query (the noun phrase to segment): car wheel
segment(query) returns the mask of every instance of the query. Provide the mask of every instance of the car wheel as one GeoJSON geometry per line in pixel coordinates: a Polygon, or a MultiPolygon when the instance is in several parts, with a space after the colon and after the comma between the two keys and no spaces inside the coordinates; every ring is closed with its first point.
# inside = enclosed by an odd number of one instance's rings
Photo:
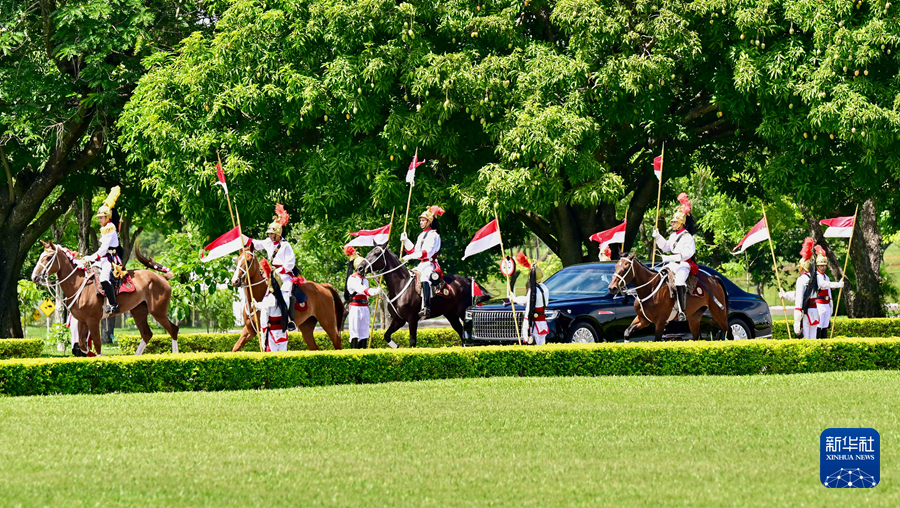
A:
{"type": "MultiPolygon", "coordinates": [[[[729,326],[731,330],[731,337],[735,340],[744,340],[752,338],[751,332],[744,321],[738,318],[731,318],[729,321],[729,326]]],[[[730,340],[726,335],[725,340],[730,340]]]]}
{"type": "Polygon", "coordinates": [[[568,331],[568,341],[572,343],[594,343],[599,341],[599,335],[594,327],[589,322],[582,322],[577,324],[568,331]]]}

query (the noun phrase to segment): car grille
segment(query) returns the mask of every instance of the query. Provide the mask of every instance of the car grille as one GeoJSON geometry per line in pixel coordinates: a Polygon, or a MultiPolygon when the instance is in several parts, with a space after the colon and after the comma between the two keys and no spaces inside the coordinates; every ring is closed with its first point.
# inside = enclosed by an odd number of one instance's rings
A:
{"type": "MultiPolygon", "coordinates": [[[[490,340],[515,340],[517,335],[516,332],[516,324],[513,319],[513,315],[512,311],[507,311],[476,311],[472,312],[472,333],[473,339],[490,340]]],[[[521,325],[522,318],[521,313],[517,313],[517,321],[521,325]]]]}

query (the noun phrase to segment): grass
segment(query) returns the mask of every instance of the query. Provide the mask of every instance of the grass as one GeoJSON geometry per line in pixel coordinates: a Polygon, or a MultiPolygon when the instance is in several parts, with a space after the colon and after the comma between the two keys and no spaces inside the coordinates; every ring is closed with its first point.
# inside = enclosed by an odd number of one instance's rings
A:
{"type": "Polygon", "coordinates": [[[726,377],[543,378],[503,378],[240,392],[37,397],[0,399],[0,492],[5,506],[360,506],[458,507],[482,506],[750,507],[754,506],[861,507],[897,506],[900,502],[897,443],[900,438],[900,373],[883,371],[780,376],[726,377]],[[873,427],[882,434],[882,484],[871,490],[827,490],[819,482],[819,434],[828,427],[873,427]]]}

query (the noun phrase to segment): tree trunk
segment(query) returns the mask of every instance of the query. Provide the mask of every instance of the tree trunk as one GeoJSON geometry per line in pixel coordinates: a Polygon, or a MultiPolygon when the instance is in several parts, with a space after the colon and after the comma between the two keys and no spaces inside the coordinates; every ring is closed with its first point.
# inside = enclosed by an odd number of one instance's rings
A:
{"type": "Polygon", "coordinates": [[[0,336],[12,338],[23,338],[23,330],[18,302],[18,295],[17,291],[19,275],[23,262],[18,252],[19,243],[15,236],[7,236],[11,241],[0,243],[0,310],[0,331],[0,336]]]}
{"type": "Polygon", "coordinates": [[[851,317],[885,317],[885,311],[881,286],[880,268],[883,261],[882,240],[878,226],[876,207],[874,199],[870,198],[863,203],[859,210],[855,232],[855,237],[851,249],[850,258],[854,268],[855,284],[851,291],[844,291],[844,295],[851,293],[853,297],[848,299],[847,304],[848,311],[851,317]]]}

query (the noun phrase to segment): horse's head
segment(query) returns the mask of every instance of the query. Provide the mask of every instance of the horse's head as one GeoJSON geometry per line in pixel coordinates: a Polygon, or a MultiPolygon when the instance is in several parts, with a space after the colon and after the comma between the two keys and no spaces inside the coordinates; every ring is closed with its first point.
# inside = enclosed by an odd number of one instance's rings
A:
{"type": "Polygon", "coordinates": [[[635,255],[632,253],[620,257],[615,266],[613,279],[610,283],[608,289],[611,294],[624,294],[627,285],[633,281],[635,274],[634,269],[635,255]]]}
{"type": "Polygon", "coordinates": [[[247,274],[249,273],[250,277],[258,276],[259,272],[259,264],[251,251],[243,251],[234,258],[235,268],[231,281],[233,287],[240,287],[245,279],[247,274]]]}
{"type": "Polygon", "coordinates": [[[51,242],[47,242],[41,241],[43,246],[43,250],[33,271],[31,279],[35,283],[42,284],[46,282],[49,276],[58,272],[61,266],[59,259],[59,248],[51,242]]]}
{"type": "Polygon", "coordinates": [[[381,272],[388,268],[387,256],[392,256],[386,248],[382,246],[376,246],[368,253],[357,270],[360,274],[364,274],[368,272],[381,272]]]}

